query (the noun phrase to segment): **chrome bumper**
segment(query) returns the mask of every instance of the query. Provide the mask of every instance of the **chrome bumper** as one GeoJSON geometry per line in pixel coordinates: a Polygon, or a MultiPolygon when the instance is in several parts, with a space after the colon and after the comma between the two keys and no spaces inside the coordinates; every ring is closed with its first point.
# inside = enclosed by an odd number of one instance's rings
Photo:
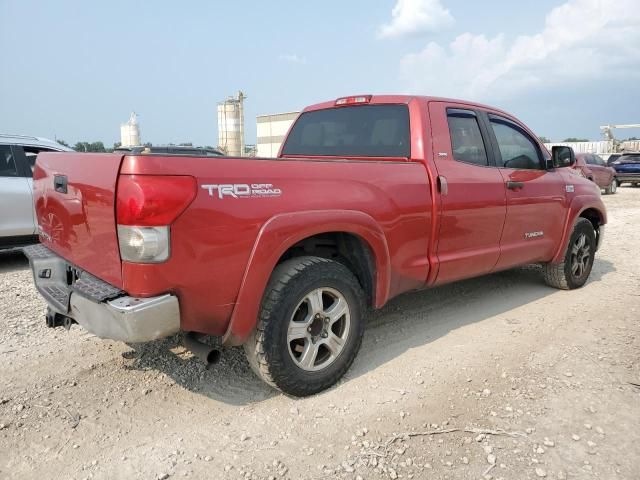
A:
{"type": "Polygon", "coordinates": [[[60,314],[71,318],[88,331],[102,338],[117,340],[132,343],[146,342],[169,336],[180,331],[180,311],[177,297],[169,294],[146,298],[139,298],[128,296],[121,290],[75,267],[42,245],[36,245],[23,250],[29,259],[37,289],[47,302],[52,310],[60,314]],[[76,278],[69,285],[69,278],[76,278]]]}
{"type": "Polygon", "coordinates": [[[180,328],[180,316],[178,298],[170,294],[147,298],[138,298],[126,296],[101,303],[97,303],[73,292],[70,297],[70,311],[66,314],[88,331],[102,338],[117,340],[130,343],[146,342],[169,336],[178,332],[180,328]]]}

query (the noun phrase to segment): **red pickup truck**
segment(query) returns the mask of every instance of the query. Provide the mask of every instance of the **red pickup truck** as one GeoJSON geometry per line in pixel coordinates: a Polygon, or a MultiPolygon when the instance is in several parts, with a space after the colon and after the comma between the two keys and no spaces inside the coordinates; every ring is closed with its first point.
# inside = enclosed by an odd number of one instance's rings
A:
{"type": "Polygon", "coordinates": [[[49,326],[79,324],[100,337],[142,343],[184,331],[187,347],[210,362],[220,353],[202,342],[202,335],[220,337],[220,345],[244,345],[250,363],[261,379],[296,397],[316,393],[334,384],[348,370],[361,344],[368,308],[379,308],[399,294],[531,263],[542,263],[545,282],[560,289],[580,288],[588,279],[607,219],[597,185],[564,169],[575,161],[572,149],[556,146],[550,154],[524,124],[501,110],[469,102],[430,97],[360,95],[306,107],[291,128],[276,159],[183,156],[167,154],[121,154],[45,153],[38,156],[34,177],[35,198],[41,245],[27,249],[37,288],[49,304],[47,319],[49,326]]]}

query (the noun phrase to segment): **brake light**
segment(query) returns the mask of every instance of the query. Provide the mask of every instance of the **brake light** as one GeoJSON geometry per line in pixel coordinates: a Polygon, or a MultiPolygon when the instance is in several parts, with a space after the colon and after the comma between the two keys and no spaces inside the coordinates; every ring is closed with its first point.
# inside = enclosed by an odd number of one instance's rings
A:
{"type": "Polygon", "coordinates": [[[121,175],[118,180],[116,207],[117,229],[121,260],[139,263],[158,263],[166,261],[170,255],[170,226],[195,198],[197,191],[196,180],[192,177],[186,176],[121,175]]]}
{"type": "Polygon", "coordinates": [[[120,175],[118,182],[116,209],[118,225],[153,226],[170,225],[186,209],[196,196],[197,188],[195,178],[187,176],[120,175]]]}
{"type": "Polygon", "coordinates": [[[357,96],[343,97],[336,100],[335,105],[337,106],[346,105],[361,104],[365,104],[370,102],[372,97],[371,95],[360,95],[362,96],[357,96]]]}

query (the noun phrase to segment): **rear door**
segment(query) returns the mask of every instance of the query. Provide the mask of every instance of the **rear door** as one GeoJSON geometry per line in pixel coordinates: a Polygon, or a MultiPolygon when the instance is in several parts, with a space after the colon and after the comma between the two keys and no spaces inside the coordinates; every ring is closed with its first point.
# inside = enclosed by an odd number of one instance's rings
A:
{"type": "Polygon", "coordinates": [[[35,207],[33,200],[33,172],[38,154],[42,152],[50,152],[55,150],[36,146],[14,145],[12,146],[16,161],[21,165],[21,175],[26,179],[29,189],[29,194],[32,212],[32,234],[37,233],[37,229],[35,207]]]}
{"type": "Polygon", "coordinates": [[[609,182],[607,182],[606,173],[603,167],[599,164],[595,155],[591,154],[585,155],[585,159],[589,169],[592,173],[593,177],[593,181],[603,189],[609,182]]]}
{"type": "Polygon", "coordinates": [[[476,112],[465,105],[432,101],[429,105],[433,144],[433,156],[438,176],[440,211],[440,227],[437,251],[439,269],[435,284],[439,284],[491,272],[500,256],[500,240],[506,213],[506,198],[504,182],[500,173],[492,163],[491,144],[476,112]]]}
{"type": "Polygon", "coordinates": [[[20,156],[16,154],[13,146],[0,144],[0,237],[21,236],[33,235],[35,233],[32,192],[25,165],[21,162],[20,156]]]}
{"type": "Polygon", "coordinates": [[[614,174],[612,169],[606,165],[603,159],[599,155],[593,154],[592,157],[593,157],[594,165],[597,167],[599,176],[600,176],[600,181],[599,185],[603,188],[608,187],[612,182],[614,174]]]}
{"type": "Polygon", "coordinates": [[[559,170],[545,170],[547,152],[542,150],[539,144],[523,126],[508,118],[490,113],[483,115],[483,121],[491,135],[496,164],[506,187],[507,204],[506,219],[500,242],[501,254],[495,270],[507,269],[514,266],[552,259],[561,238],[566,215],[566,183],[559,170]]]}

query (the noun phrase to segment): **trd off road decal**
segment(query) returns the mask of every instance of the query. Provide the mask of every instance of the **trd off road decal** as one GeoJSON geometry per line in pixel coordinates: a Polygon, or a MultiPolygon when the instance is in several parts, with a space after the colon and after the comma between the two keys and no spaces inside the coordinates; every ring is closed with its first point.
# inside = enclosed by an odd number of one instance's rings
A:
{"type": "Polygon", "coordinates": [[[282,194],[282,190],[278,188],[275,188],[273,184],[263,183],[258,184],[211,184],[201,185],[201,188],[207,190],[209,195],[223,200],[226,197],[236,198],[277,197],[282,194]]]}

